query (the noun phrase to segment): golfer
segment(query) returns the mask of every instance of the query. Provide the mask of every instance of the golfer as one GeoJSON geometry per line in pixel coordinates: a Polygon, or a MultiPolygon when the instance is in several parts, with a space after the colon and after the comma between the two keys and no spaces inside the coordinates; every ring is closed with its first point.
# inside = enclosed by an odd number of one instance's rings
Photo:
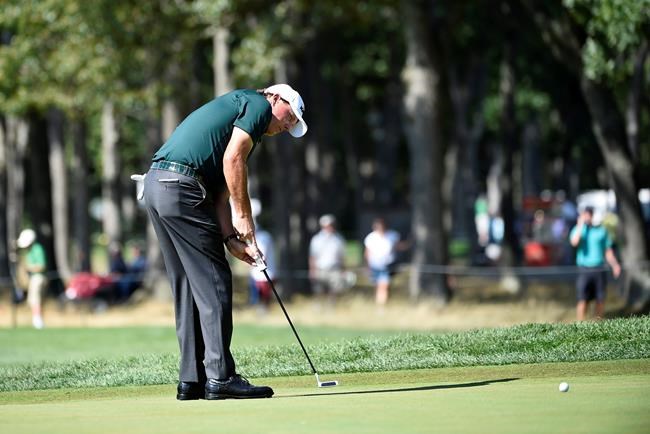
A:
{"type": "Polygon", "coordinates": [[[148,213],[158,238],[174,296],[176,328],[181,356],[177,399],[265,398],[273,395],[272,388],[254,386],[237,373],[230,347],[232,332],[232,285],[231,272],[225,254],[224,245],[233,256],[252,265],[259,252],[255,238],[255,231],[247,185],[247,160],[264,135],[272,136],[287,131],[296,138],[306,134],[307,126],[303,119],[304,104],[300,95],[287,84],[278,84],[261,90],[240,89],[230,92],[207,103],[189,115],[176,129],[167,141],[153,156],[153,162],[144,182],[144,196],[148,213]]]}

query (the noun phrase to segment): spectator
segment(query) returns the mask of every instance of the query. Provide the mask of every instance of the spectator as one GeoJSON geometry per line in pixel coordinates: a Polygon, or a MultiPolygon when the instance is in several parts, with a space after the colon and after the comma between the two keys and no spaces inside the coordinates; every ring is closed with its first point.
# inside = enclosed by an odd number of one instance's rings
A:
{"type": "Polygon", "coordinates": [[[128,267],[128,271],[136,276],[138,280],[142,281],[142,275],[146,270],[147,266],[147,262],[146,257],[142,248],[138,245],[134,245],[132,248],[132,259],[128,267]]]}
{"type": "Polygon", "coordinates": [[[577,305],[576,310],[578,321],[585,320],[588,302],[595,298],[595,317],[600,320],[604,313],[607,275],[603,267],[605,260],[610,264],[615,279],[620,275],[621,269],[612,247],[612,241],[603,225],[593,225],[593,215],[594,211],[592,207],[586,207],[579,216],[576,225],[570,233],[570,243],[576,250],[576,264],[580,268],[576,282],[577,298],[577,305]]]}
{"type": "Polygon", "coordinates": [[[125,265],[125,272],[119,278],[117,282],[117,301],[122,302],[127,301],[131,296],[142,284],[147,265],[146,257],[141,247],[135,244],[132,248],[132,257],[131,262],[127,265],[125,265]]]}
{"type": "MultiPolygon", "coordinates": [[[[275,262],[273,238],[269,232],[261,228],[258,224],[258,218],[262,210],[260,199],[251,198],[251,211],[256,229],[255,234],[259,249],[265,259],[267,267],[267,273],[272,281],[275,279],[275,262]]],[[[260,311],[265,312],[268,308],[271,298],[271,288],[263,272],[257,269],[257,267],[252,267],[249,274],[249,305],[256,305],[261,301],[260,311]]]]}
{"type": "Polygon", "coordinates": [[[128,272],[127,267],[123,257],[121,246],[119,243],[114,242],[109,245],[109,273],[117,278],[124,274],[128,272]]]}
{"type": "Polygon", "coordinates": [[[385,306],[387,302],[389,291],[392,267],[395,261],[395,252],[400,237],[396,231],[388,229],[383,218],[376,218],[373,223],[373,231],[366,236],[364,240],[365,251],[364,255],[370,271],[372,280],[375,285],[376,292],[375,297],[376,304],[380,307],[385,306]]]}
{"type": "MultiPolygon", "coordinates": [[[[258,247],[265,259],[267,267],[266,271],[272,282],[275,278],[275,262],[273,238],[269,232],[257,226],[255,234],[258,247]]],[[[256,267],[251,267],[250,275],[255,293],[256,299],[261,302],[261,310],[266,312],[271,300],[272,289],[263,272],[256,267]]]]}
{"type": "Polygon", "coordinates": [[[41,329],[45,326],[42,317],[42,298],[43,292],[47,286],[47,278],[45,273],[47,268],[47,264],[45,251],[43,247],[36,239],[36,234],[34,230],[30,229],[26,229],[21,232],[17,241],[18,248],[23,249],[28,249],[25,255],[25,268],[29,275],[28,294],[27,300],[32,312],[32,323],[34,328],[41,329]]]}
{"type": "Polygon", "coordinates": [[[319,220],[321,230],[311,238],[309,250],[309,274],[312,282],[314,293],[318,296],[327,296],[332,304],[336,295],[344,289],[345,285],[343,272],[344,262],[344,239],[335,229],[336,220],[334,216],[330,214],[325,214],[319,220]]]}

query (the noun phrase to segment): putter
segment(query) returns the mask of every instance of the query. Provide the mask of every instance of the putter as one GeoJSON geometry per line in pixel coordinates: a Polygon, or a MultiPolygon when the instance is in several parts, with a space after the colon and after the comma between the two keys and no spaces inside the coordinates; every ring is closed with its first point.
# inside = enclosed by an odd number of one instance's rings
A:
{"type": "MultiPolygon", "coordinates": [[[[253,258],[256,262],[256,267],[261,271],[262,271],[268,282],[290,326],[309,364],[316,379],[318,387],[329,387],[338,386],[338,380],[322,381],[320,380],[319,375],[306,350],[290,318],[278,293],[275,288],[273,283],[267,272],[267,266],[261,255],[258,255],[253,258]]],[[[253,243],[247,242],[247,246],[251,247],[253,243]]]]}

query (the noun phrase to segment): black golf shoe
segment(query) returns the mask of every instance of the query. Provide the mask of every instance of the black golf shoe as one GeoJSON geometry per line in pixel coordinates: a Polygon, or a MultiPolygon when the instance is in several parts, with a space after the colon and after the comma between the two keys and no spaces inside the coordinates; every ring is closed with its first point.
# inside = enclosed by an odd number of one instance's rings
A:
{"type": "Polygon", "coordinates": [[[209,379],[205,385],[205,399],[209,400],[230,399],[270,398],[274,392],[270,387],[264,386],[256,386],[252,385],[241,375],[236,374],[226,380],[209,379]]]}
{"type": "Polygon", "coordinates": [[[195,400],[199,399],[204,398],[204,390],[203,383],[193,382],[182,382],[182,381],[178,383],[177,390],[177,400],[195,400]]]}

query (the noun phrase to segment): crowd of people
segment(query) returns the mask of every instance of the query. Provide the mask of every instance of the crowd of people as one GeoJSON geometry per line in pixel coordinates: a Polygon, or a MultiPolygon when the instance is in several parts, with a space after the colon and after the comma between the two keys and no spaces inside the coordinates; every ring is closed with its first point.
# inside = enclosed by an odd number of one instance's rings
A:
{"type": "MultiPolygon", "coordinates": [[[[129,262],[125,261],[120,243],[113,243],[108,248],[108,273],[78,272],[73,274],[68,280],[62,293],[58,295],[61,301],[80,301],[101,299],[112,304],[118,304],[127,302],[136,290],[142,287],[144,277],[147,267],[147,261],[143,250],[139,245],[135,244],[130,247],[129,262]]],[[[18,304],[25,300],[30,308],[33,328],[42,329],[45,325],[42,312],[43,308],[43,298],[48,294],[49,290],[60,278],[55,271],[48,271],[47,254],[34,229],[26,228],[20,233],[16,243],[21,261],[17,269],[13,271],[15,277],[13,302],[18,304]],[[22,289],[17,274],[26,275],[26,291],[22,289]]]]}
{"type": "MultiPolygon", "coordinates": [[[[575,264],[578,268],[576,283],[576,316],[578,320],[586,320],[588,303],[594,300],[594,317],[599,318],[603,317],[607,282],[607,264],[611,267],[612,274],[616,279],[621,273],[621,267],[617,260],[612,237],[602,223],[594,219],[594,208],[586,207],[577,214],[575,226],[562,231],[573,251],[575,264]]],[[[331,214],[324,214],[319,219],[320,230],[311,237],[309,248],[309,279],[314,297],[320,305],[333,306],[337,297],[357,282],[356,270],[347,270],[345,262],[346,240],[338,230],[336,218],[331,214]]],[[[396,274],[397,254],[408,248],[407,242],[401,240],[398,232],[388,227],[385,219],[378,217],[373,220],[371,231],[363,238],[363,257],[368,279],[374,287],[374,300],[380,312],[388,302],[392,278],[396,274]]],[[[130,245],[128,256],[130,261],[125,261],[121,244],[113,243],[108,247],[109,263],[108,268],[109,274],[103,278],[103,296],[115,304],[126,302],[142,284],[147,265],[146,257],[139,244],[130,245]]],[[[21,232],[16,244],[23,252],[23,266],[29,277],[26,300],[32,313],[32,323],[35,328],[42,328],[44,324],[42,313],[42,298],[48,286],[46,254],[44,248],[37,240],[36,232],[30,228],[21,232]]],[[[255,267],[251,267],[249,278],[249,304],[258,306],[260,312],[265,312],[273,299],[270,285],[264,274],[255,267]]],[[[266,261],[268,275],[273,281],[278,277],[273,236],[256,222],[256,236],[257,244],[266,261]]],[[[544,217],[535,212],[533,230],[541,231],[540,221],[544,217]]],[[[261,210],[259,200],[252,199],[253,215],[258,216],[261,210]]],[[[90,278],[90,274],[81,273],[73,277],[77,281],[90,278]]]]}
{"type": "MultiPolygon", "coordinates": [[[[337,221],[333,214],[324,214],[319,219],[319,231],[312,236],[309,244],[308,275],[312,292],[316,300],[317,306],[333,306],[338,296],[353,286],[357,281],[356,271],[346,269],[346,240],[336,227],[337,221]]],[[[399,232],[388,228],[384,219],[379,217],[374,220],[371,231],[363,240],[364,251],[363,255],[369,279],[375,287],[375,302],[379,308],[385,306],[388,300],[391,280],[396,271],[397,251],[406,248],[406,242],[400,242],[399,232]]],[[[250,305],[258,305],[264,312],[271,299],[271,288],[265,276],[253,266],[250,271],[249,300],[250,305]]],[[[272,235],[258,225],[256,231],[257,244],[265,258],[269,277],[273,280],[277,276],[272,235]]],[[[253,213],[256,217],[260,211],[259,201],[252,199],[253,213]]]]}

